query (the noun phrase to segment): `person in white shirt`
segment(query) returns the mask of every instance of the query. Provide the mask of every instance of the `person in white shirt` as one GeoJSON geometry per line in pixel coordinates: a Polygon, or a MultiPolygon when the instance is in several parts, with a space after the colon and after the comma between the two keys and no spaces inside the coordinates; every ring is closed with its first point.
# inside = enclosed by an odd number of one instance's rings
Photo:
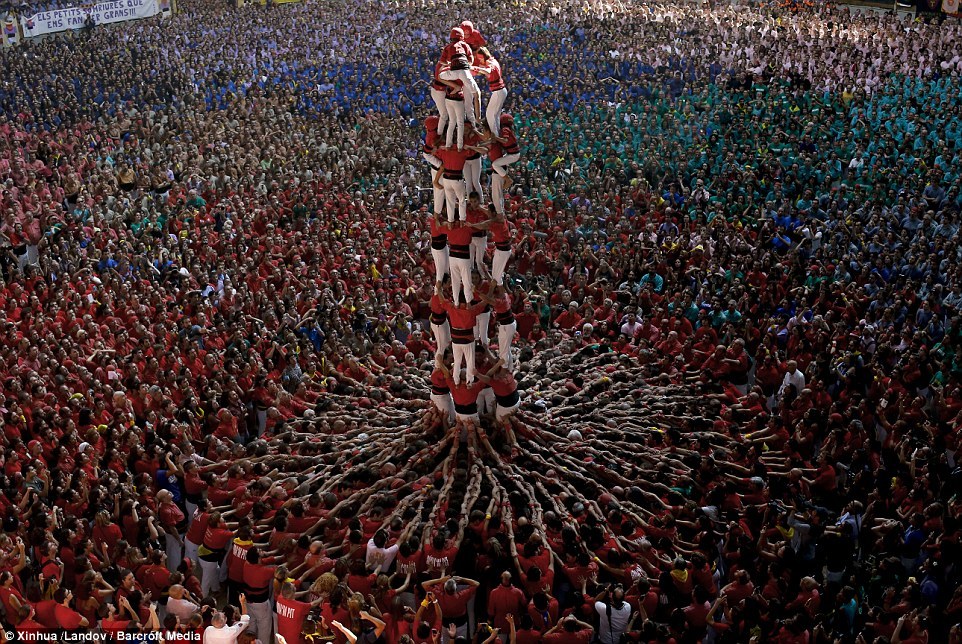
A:
{"type": "Polygon", "coordinates": [[[799,370],[796,361],[791,360],[786,363],[787,371],[778,392],[779,401],[783,399],[788,390],[789,386],[794,386],[796,397],[805,388],[806,380],[804,373],[799,370]]]}
{"type": "Polygon", "coordinates": [[[224,613],[219,611],[212,616],[211,625],[206,628],[204,632],[204,640],[205,644],[237,644],[238,638],[242,632],[246,630],[250,622],[250,616],[248,615],[246,598],[244,594],[240,594],[239,599],[242,614],[238,622],[228,627],[224,613]]]}
{"type": "Polygon", "coordinates": [[[373,537],[367,542],[365,562],[368,570],[372,570],[377,569],[378,574],[388,571],[393,563],[399,549],[399,545],[395,544],[387,548],[388,533],[382,529],[377,531],[373,537]]]}
{"type": "Polygon", "coordinates": [[[631,607],[624,599],[624,589],[620,584],[604,589],[595,599],[595,610],[599,617],[598,641],[602,644],[620,644],[621,637],[628,625],[632,611],[631,607]]]}
{"type": "Polygon", "coordinates": [[[177,616],[182,623],[186,623],[194,613],[199,610],[199,606],[188,599],[186,590],[182,585],[177,584],[170,586],[169,593],[169,597],[166,606],[167,613],[177,616]]]}

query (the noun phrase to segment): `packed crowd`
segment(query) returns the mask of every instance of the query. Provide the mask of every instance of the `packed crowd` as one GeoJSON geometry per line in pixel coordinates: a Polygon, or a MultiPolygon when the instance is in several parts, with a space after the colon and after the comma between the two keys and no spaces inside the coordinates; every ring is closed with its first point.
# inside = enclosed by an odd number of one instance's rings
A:
{"type": "Polygon", "coordinates": [[[318,642],[575,644],[579,642],[959,642],[962,617],[959,442],[962,354],[960,28],[822,7],[787,12],[764,7],[586,1],[458,4],[336,2],[237,9],[186,0],[172,19],[103,27],[4,49],[0,109],[0,421],[3,427],[0,609],[7,632],[99,630],[129,642],[161,632],[168,640],[318,642]]]}

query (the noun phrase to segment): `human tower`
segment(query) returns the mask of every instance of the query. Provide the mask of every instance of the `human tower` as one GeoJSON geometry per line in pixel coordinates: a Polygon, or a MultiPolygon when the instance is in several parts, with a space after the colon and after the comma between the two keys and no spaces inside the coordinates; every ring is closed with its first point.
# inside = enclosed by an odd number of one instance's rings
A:
{"type": "Polygon", "coordinates": [[[431,325],[437,344],[435,368],[432,374],[432,403],[453,423],[469,427],[477,427],[481,414],[493,414],[502,426],[520,406],[511,347],[517,329],[510,298],[504,287],[505,270],[510,259],[513,228],[506,216],[504,192],[512,184],[506,169],[521,157],[512,115],[502,111],[508,94],[500,64],[481,33],[469,20],[450,30],[449,39],[434,68],[430,93],[439,113],[426,117],[423,157],[432,168],[433,212],[431,223],[431,245],[436,277],[435,292],[431,302],[431,325]],[[485,205],[482,181],[483,157],[489,158],[491,174],[489,201],[485,205]],[[490,91],[482,120],[482,92],[474,77],[485,77],[490,91]],[[497,354],[490,352],[492,311],[497,328],[497,354]],[[488,237],[490,233],[495,248],[488,267],[488,237]]]}

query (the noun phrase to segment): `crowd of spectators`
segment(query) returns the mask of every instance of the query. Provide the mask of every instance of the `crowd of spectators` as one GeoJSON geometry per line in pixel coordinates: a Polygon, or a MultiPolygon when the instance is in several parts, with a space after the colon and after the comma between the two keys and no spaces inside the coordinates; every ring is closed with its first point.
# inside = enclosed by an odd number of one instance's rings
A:
{"type": "Polygon", "coordinates": [[[825,6],[788,11],[771,7],[577,0],[446,4],[333,0],[262,8],[183,0],[175,17],[115,25],[33,41],[0,52],[0,422],[2,426],[0,601],[6,631],[78,630],[195,634],[206,641],[369,642],[681,642],[959,642],[962,613],[959,442],[962,362],[960,27],[825,6]],[[507,442],[494,429],[461,436],[428,403],[434,356],[429,320],[435,283],[430,248],[431,176],[419,157],[433,64],[451,26],[467,18],[479,25],[505,71],[522,152],[505,205],[515,235],[506,284],[518,325],[516,375],[524,400],[507,442]]]}

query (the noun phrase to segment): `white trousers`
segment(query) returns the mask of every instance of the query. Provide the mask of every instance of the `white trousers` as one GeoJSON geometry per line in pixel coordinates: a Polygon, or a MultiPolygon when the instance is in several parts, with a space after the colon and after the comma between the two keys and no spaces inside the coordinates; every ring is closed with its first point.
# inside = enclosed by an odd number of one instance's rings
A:
{"type": "Polygon", "coordinates": [[[454,361],[452,371],[452,378],[456,384],[460,384],[460,373],[462,366],[466,368],[466,380],[467,384],[473,383],[475,379],[475,343],[452,343],[454,361]]]}
{"type": "Polygon", "coordinates": [[[446,147],[450,148],[454,144],[456,135],[457,145],[459,150],[463,149],[465,110],[464,101],[446,99],[445,104],[448,115],[448,123],[447,130],[445,135],[446,147]]]}
{"type": "Polygon", "coordinates": [[[433,199],[433,211],[440,219],[445,209],[446,194],[444,187],[440,188],[434,187],[432,181],[433,199]]]}
{"type": "Polygon", "coordinates": [[[438,110],[439,115],[439,119],[437,132],[439,136],[443,134],[449,119],[446,104],[446,92],[443,90],[433,89],[432,87],[430,94],[438,110]]]}
{"type": "Polygon", "coordinates": [[[487,237],[486,236],[472,237],[470,251],[472,264],[477,270],[483,274],[485,271],[484,263],[487,245],[487,237]]]}
{"type": "Polygon", "coordinates": [[[503,280],[507,264],[512,254],[510,250],[506,251],[495,249],[492,264],[492,278],[499,286],[503,286],[503,280]]]}
{"type": "Polygon", "coordinates": [[[516,153],[503,156],[492,163],[492,167],[493,171],[502,177],[506,175],[506,167],[511,164],[519,160],[521,154],[516,153]]]}
{"type": "Polygon", "coordinates": [[[464,118],[468,123],[476,124],[475,101],[480,95],[480,90],[474,78],[469,69],[461,69],[457,70],[448,70],[441,73],[440,77],[444,80],[461,82],[464,101],[464,118]]]}
{"type": "Polygon", "coordinates": [[[451,340],[450,325],[448,321],[446,321],[441,325],[431,324],[431,328],[437,347],[436,356],[442,355],[447,348],[451,346],[451,340]]]}
{"type": "Polygon", "coordinates": [[[221,567],[220,563],[200,560],[200,565],[202,573],[201,583],[202,589],[201,595],[206,597],[218,591],[221,585],[221,567]]]}
{"type": "Polygon", "coordinates": [[[488,105],[486,111],[486,121],[491,132],[496,133],[500,132],[500,118],[503,106],[506,100],[508,92],[506,88],[502,88],[491,92],[488,105]]]}
{"type": "Polygon", "coordinates": [[[504,191],[503,186],[504,180],[503,176],[496,173],[492,173],[490,190],[491,202],[496,212],[500,215],[504,215],[504,191]]]}
{"type": "Polygon", "coordinates": [[[196,544],[190,541],[185,539],[184,557],[189,559],[194,562],[195,566],[199,566],[199,562],[198,551],[200,544],[196,544]]]}
{"type": "Polygon", "coordinates": [[[442,249],[431,249],[432,257],[435,265],[436,273],[436,281],[443,281],[443,276],[449,272],[449,250],[447,246],[442,249]]]}
{"type": "Polygon", "coordinates": [[[483,346],[487,348],[490,343],[489,323],[490,325],[491,312],[487,311],[478,314],[476,318],[476,323],[474,328],[475,338],[481,340],[483,346]]]}
{"type": "Polygon", "coordinates": [[[517,330],[517,323],[513,322],[509,324],[498,324],[498,357],[504,361],[504,368],[510,371],[513,371],[513,355],[511,351],[512,344],[517,330]]]}
{"type": "Polygon", "coordinates": [[[447,210],[448,221],[453,222],[457,219],[466,220],[466,209],[467,205],[465,197],[465,184],[463,179],[455,179],[443,177],[441,181],[444,187],[445,199],[447,210]]]}
{"type": "Polygon", "coordinates": [[[477,193],[479,197],[483,197],[483,193],[481,184],[482,162],[480,157],[477,159],[465,161],[464,176],[467,187],[468,195],[473,192],[477,193]]]}
{"type": "Polygon", "coordinates": [[[431,394],[430,399],[436,408],[442,413],[447,415],[449,421],[454,422],[456,417],[454,404],[452,396],[449,394],[441,395],[431,394]]]}
{"type": "Polygon", "coordinates": [[[469,304],[473,299],[473,287],[471,271],[471,260],[454,257],[450,257],[450,271],[452,286],[452,300],[456,306],[460,303],[460,295],[463,290],[466,300],[469,304]]]}
{"type": "Polygon", "coordinates": [[[489,415],[495,413],[496,405],[496,399],[493,391],[490,387],[486,387],[479,393],[478,400],[479,415],[489,415]]]}

